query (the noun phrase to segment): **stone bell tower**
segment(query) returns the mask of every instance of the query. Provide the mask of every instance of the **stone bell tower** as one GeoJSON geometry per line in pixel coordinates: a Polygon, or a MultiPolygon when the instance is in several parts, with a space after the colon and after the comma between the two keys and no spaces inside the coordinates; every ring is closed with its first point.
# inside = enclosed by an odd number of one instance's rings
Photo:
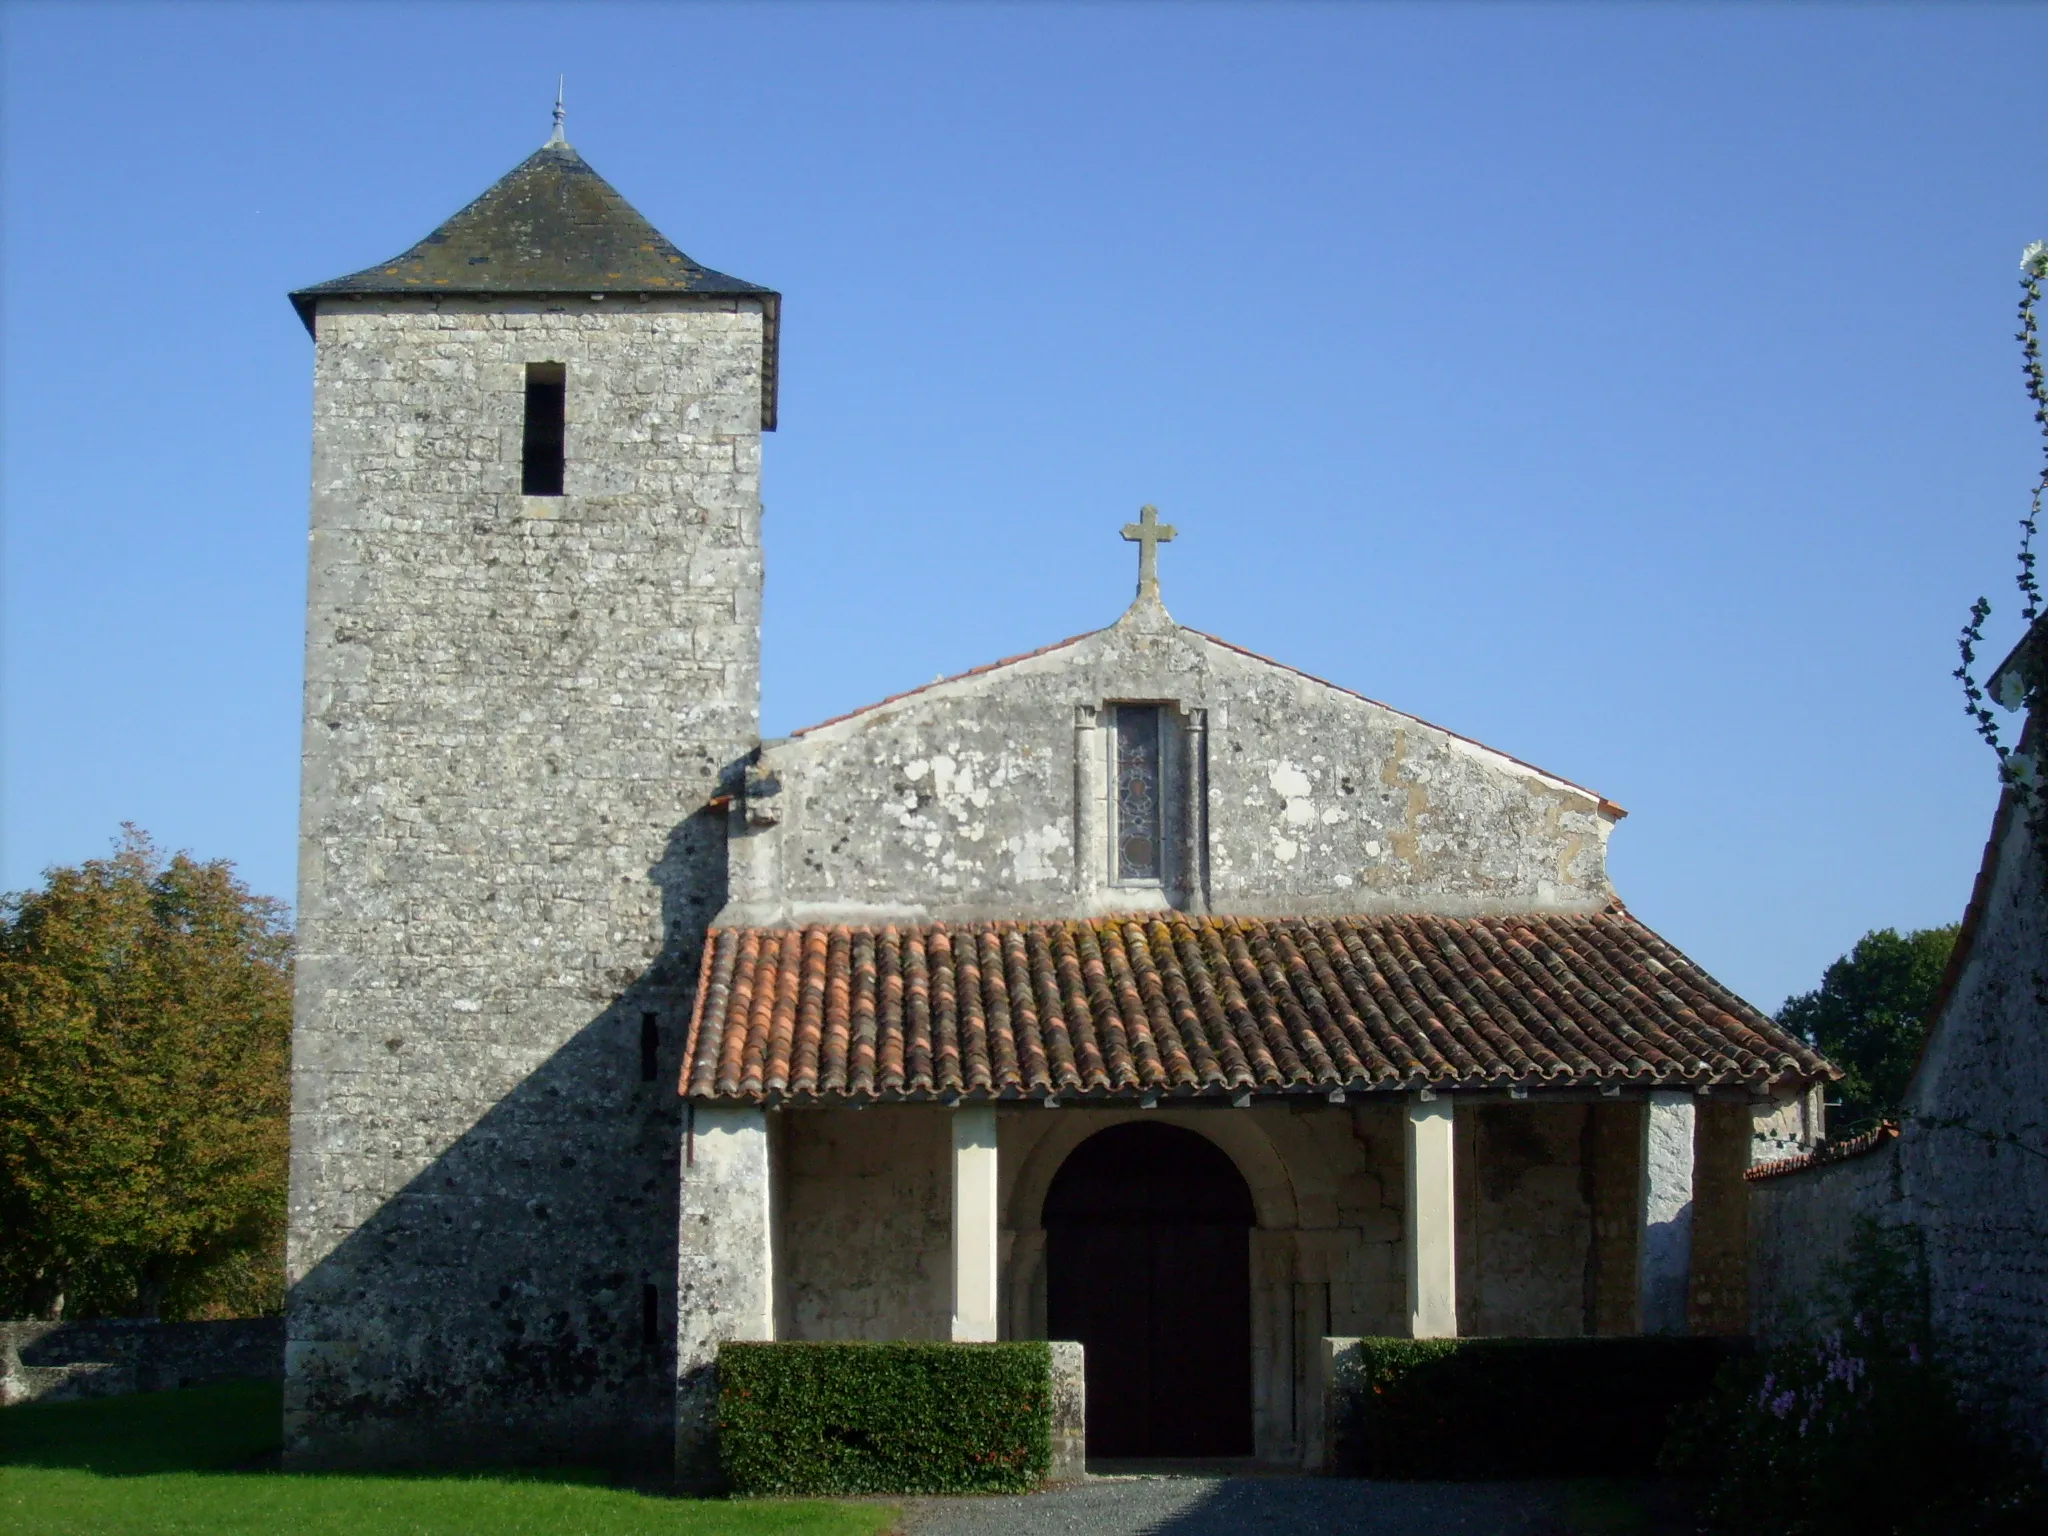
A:
{"type": "Polygon", "coordinates": [[[674,1389],[678,1064],[703,928],[724,899],[724,816],[710,802],[758,738],[761,431],[774,427],[777,293],[699,266],[650,226],[561,136],[555,138],[401,257],[291,295],[316,345],[288,1271],[287,1461],[297,1467],[569,1458],[660,1465],[669,1457],[674,1389]]]}

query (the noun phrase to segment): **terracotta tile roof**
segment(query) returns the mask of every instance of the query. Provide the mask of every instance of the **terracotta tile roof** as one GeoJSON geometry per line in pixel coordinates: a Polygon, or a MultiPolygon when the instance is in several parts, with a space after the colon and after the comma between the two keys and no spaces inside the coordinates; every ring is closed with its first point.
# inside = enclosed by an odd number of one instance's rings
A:
{"type": "Polygon", "coordinates": [[[1745,1179],[1752,1181],[1765,1180],[1839,1162],[1855,1159],[1883,1149],[1899,1137],[1901,1128],[1895,1123],[1886,1121],[1867,1131],[1838,1142],[1823,1142],[1812,1151],[1762,1163],[1745,1171],[1745,1179]]]}
{"type": "Polygon", "coordinates": [[[1827,1062],[1714,981],[1619,907],[1600,914],[1486,917],[1228,918],[1149,913],[1079,920],[887,926],[713,929],[705,954],[680,1087],[687,1096],[726,1100],[1200,1096],[1433,1086],[1748,1085],[1834,1076],[1827,1062]]]}

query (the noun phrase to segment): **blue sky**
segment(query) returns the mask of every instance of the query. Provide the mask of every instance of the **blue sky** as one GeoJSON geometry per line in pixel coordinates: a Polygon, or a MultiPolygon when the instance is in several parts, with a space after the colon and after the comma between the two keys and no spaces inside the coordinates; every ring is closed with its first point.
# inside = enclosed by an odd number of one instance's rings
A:
{"type": "Polygon", "coordinates": [[[1954,921],[1969,894],[1996,787],[1949,676],[1957,625],[1983,591],[1996,655],[2017,635],[2011,556],[2037,454],[2010,336],[2020,249],[2048,232],[2048,10],[2040,7],[837,5],[8,5],[4,7],[4,827],[0,887],[105,849],[123,819],[292,894],[311,349],[283,294],[399,252],[542,140],[557,71],[568,74],[571,140],[693,258],[786,293],[781,429],[767,445],[764,728],[771,733],[1112,620],[1129,598],[1134,556],[1116,530],[1148,499],[1182,530],[1160,565],[1175,616],[1581,781],[1626,806],[1611,869],[1630,907],[1744,994],[1773,1008],[1870,927],[1954,921]]]}

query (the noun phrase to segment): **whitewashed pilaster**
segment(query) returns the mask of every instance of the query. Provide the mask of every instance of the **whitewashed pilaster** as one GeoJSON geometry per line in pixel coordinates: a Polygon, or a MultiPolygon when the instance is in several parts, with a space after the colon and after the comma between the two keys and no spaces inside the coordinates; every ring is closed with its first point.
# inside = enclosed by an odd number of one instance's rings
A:
{"type": "Polygon", "coordinates": [[[1407,1266],[1407,1294],[1410,1334],[1417,1338],[1457,1337],[1453,1107],[1447,1098],[1425,1098],[1418,1094],[1408,1100],[1406,1131],[1407,1184],[1405,1230],[1407,1266]]]}
{"type": "Polygon", "coordinates": [[[953,1274],[951,1337],[956,1341],[992,1341],[998,1338],[998,1280],[1000,1265],[996,1112],[990,1107],[957,1108],[952,1115],[953,1173],[953,1274]]]}
{"type": "Polygon", "coordinates": [[[766,1113],[758,1107],[692,1107],[680,1188],[678,1251],[676,1468],[678,1480],[692,1486],[715,1481],[716,1354],[720,1343],[731,1340],[769,1340],[775,1336],[775,1264],[770,1142],[766,1113]]]}
{"type": "Polygon", "coordinates": [[[1686,1091],[1661,1091],[1650,1094],[1644,1118],[1641,1191],[1641,1230],[1638,1248],[1638,1297],[1642,1331],[1647,1334],[1682,1334],[1688,1331],[1688,1305],[1691,1275],[1696,1108],[1694,1095],[1686,1091]]]}

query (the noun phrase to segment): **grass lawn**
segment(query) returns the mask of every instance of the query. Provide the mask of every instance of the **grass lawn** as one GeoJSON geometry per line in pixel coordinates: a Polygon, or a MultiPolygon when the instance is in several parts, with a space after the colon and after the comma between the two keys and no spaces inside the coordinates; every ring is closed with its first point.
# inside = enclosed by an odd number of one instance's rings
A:
{"type": "Polygon", "coordinates": [[[897,1511],[884,1506],[822,1502],[689,1500],[657,1496],[566,1475],[425,1477],[281,1473],[270,1469],[279,1446],[280,1392],[275,1384],[240,1383],[95,1401],[0,1408],[0,1532],[56,1536],[499,1536],[844,1536],[873,1536],[893,1523],[897,1511]]]}

